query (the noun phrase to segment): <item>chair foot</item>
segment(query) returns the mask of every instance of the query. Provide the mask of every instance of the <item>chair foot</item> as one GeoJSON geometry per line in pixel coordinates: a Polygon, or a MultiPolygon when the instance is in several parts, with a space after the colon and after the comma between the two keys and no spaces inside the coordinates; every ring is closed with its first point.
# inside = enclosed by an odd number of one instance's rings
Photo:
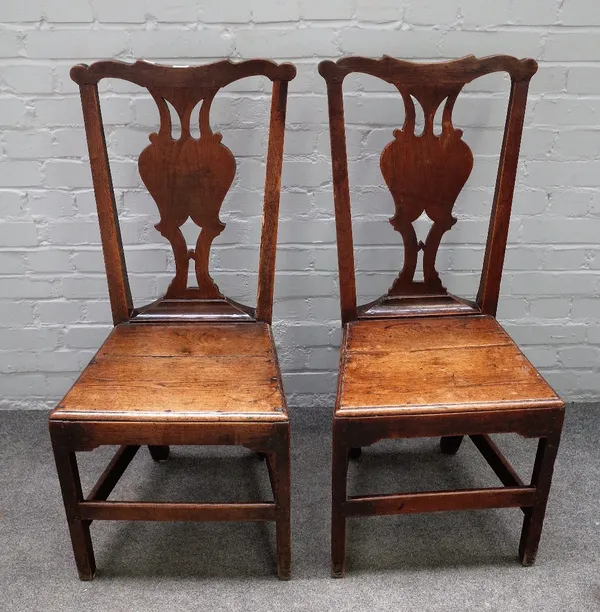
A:
{"type": "Polygon", "coordinates": [[[169,446],[163,445],[149,445],[148,448],[152,458],[156,462],[160,462],[165,461],[169,458],[170,450],[169,446]]]}
{"type": "Polygon", "coordinates": [[[337,579],[344,578],[345,576],[345,564],[339,565],[333,564],[332,562],[331,569],[331,577],[337,579]]]}
{"type": "Polygon", "coordinates": [[[452,455],[456,454],[463,440],[463,436],[445,436],[440,439],[440,448],[441,452],[448,455],[452,455]]]}
{"type": "Polygon", "coordinates": [[[535,562],[544,520],[556,456],[557,455],[561,432],[559,431],[550,436],[539,440],[533,472],[531,485],[536,487],[536,499],[534,505],[526,510],[519,547],[519,558],[523,566],[532,566],[535,562]]]}
{"type": "Polygon", "coordinates": [[[536,560],[535,556],[527,556],[527,555],[520,552],[519,557],[520,555],[520,561],[522,566],[525,567],[530,567],[534,565],[536,560]]]}
{"type": "Polygon", "coordinates": [[[80,581],[91,581],[95,578],[96,569],[94,565],[93,570],[93,571],[84,570],[83,572],[80,568],[78,568],[78,572],[80,581]]]}
{"type": "Polygon", "coordinates": [[[519,547],[519,559],[522,566],[529,567],[535,564],[539,542],[541,535],[543,516],[537,516],[537,524],[533,521],[533,508],[529,508],[526,512],[519,547]]]}
{"type": "Polygon", "coordinates": [[[354,460],[359,459],[362,453],[362,449],[361,447],[357,447],[355,448],[351,448],[349,451],[349,458],[354,460]]]}

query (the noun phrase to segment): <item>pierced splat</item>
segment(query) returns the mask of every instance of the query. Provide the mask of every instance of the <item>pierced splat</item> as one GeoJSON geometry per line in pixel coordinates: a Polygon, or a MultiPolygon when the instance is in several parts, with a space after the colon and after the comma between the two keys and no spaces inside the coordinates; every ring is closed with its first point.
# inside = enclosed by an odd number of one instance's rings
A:
{"type": "Polygon", "coordinates": [[[434,87],[404,88],[396,84],[403,98],[406,115],[402,129],[394,131],[394,140],[383,149],[380,162],[381,172],[394,200],[396,212],[389,222],[402,235],[404,246],[404,266],[389,291],[389,296],[428,295],[446,295],[446,290],[434,265],[442,237],[457,221],[452,215],[453,207],[472,170],[474,158],[469,147],[462,139],[462,130],[455,129],[452,123],[452,112],[456,99],[462,88],[462,84],[449,87],[434,87]],[[433,223],[424,242],[418,240],[413,224],[425,212],[433,223]],[[415,129],[416,116],[415,99],[421,104],[424,114],[424,128],[422,134],[416,136],[415,129]],[[441,134],[434,134],[434,120],[436,112],[444,100],[441,134]],[[423,251],[423,281],[414,281],[419,251],[423,251]]]}
{"type": "Polygon", "coordinates": [[[218,89],[175,88],[157,87],[148,89],[158,106],[160,118],[160,131],[149,136],[151,143],[139,156],[139,170],[141,178],[158,206],[161,221],[154,227],[170,242],[174,253],[176,273],[165,295],[166,298],[192,297],[206,299],[223,297],[208,271],[210,250],[213,241],[226,227],[218,218],[221,207],[235,177],[236,166],[234,157],[230,150],[221,143],[222,135],[211,131],[209,118],[211,103],[218,89]],[[180,228],[189,218],[201,228],[194,250],[188,248],[180,228]],[[178,114],[181,124],[181,137],[173,140],[171,118],[166,101],[171,104],[178,114]],[[193,119],[192,114],[199,102],[200,106],[198,119],[200,127],[200,139],[195,139],[190,132],[190,124],[193,119]],[[194,260],[198,288],[186,288],[190,260],[194,260]]]}
{"type": "Polygon", "coordinates": [[[319,71],[327,83],[340,289],[342,323],[371,318],[484,314],[495,315],[499,293],[529,82],[537,69],[536,61],[500,55],[478,58],[471,55],[457,60],[433,63],[416,63],[385,56],[381,58],[349,57],[319,63],[319,71]],[[405,125],[394,133],[395,139],[384,150],[381,157],[381,171],[395,201],[395,213],[390,222],[404,236],[405,264],[389,293],[368,304],[358,305],[357,298],[345,127],[343,81],[351,73],[368,74],[395,86],[403,97],[406,108],[405,125]],[[462,140],[462,133],[452,126],[452,110],[457,97],[464,86],[482,76],[504,71],[510,75],[511,85],[503,142],[501,149],[487,241],[479,288],[475,303],[446,293],[434,267],[441,238],[455,222],[452,213],[454,203],[472,171],[473,159],[470,149],[462,140]],[[425,211],[433,224],[423,244],[416,238],[412,224],[425,211]],[[424,110],[424,132],[418,136],[414,132],[415,112],[412,95],[424,110]],[[423,282],[414,282],[418,253],[423,250],[423,282]],[[442,133],[436,134],[433,129],[436,113],[440,108],[442,116],[442,133]]]}

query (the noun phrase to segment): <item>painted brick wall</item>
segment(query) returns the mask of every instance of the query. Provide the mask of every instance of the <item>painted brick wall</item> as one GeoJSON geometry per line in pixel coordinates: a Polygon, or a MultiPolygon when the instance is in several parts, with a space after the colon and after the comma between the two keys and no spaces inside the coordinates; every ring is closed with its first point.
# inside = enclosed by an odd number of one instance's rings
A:
{"type": "MultiPolygon", "coordinates": [[[[278,344],[291,406],[329,405],[334,395],[340,333],[325,89],[315,67],[320,59],[355,53],[371,56],[390,55],[421,60],[501,53],[538,58],[541,68],[532,83],[499,318],[565,399],[600,398],[600,189],[600,4],[589,0],[496,0],[492,3],[475,0],[257,0],[253,2],[193,0],[28,0],[0,3],[0,407],[50,406],[68,387],[110,330],[106,288],[78,94],[67,73],[74,63],[109,58],[144,58],[176,64],[199,63],[222,57],[290,59],[298,65],[298,78],[291,84],[283,184],[275,315],[278,344]]],[[[346,103],[360,293],[365,300],[384,292],[401,265],[400,240],[386,221],[394,208],[378,168],[378,155],[404,117],[400,98],[386,85],[367,78],[348,78],[346,103]]],[[[212,119],[239,160],[237,179],[221,214],[228,225],[213,249],[213,268],[221,288],[237,299],[254,300],[267,116],[267,84],[258,78],[227,88],[215,102],[212,119]]],[[[154,103],[141,89],[122,82],[103,85],[103,108],[133,292],[138,303],[151,299],[167,285],[174,260],[153,226],[158,215],[141,185],[134,160],[158,122],[154,103]]],[[[468,86],[454,114],[476,156],[475,170],[456,206],[459,222],[447,236],[439,255],[439,267],[450,290],[472,296],[481,262],[506,104],[507,82],[493,75],[468,86]]]]}

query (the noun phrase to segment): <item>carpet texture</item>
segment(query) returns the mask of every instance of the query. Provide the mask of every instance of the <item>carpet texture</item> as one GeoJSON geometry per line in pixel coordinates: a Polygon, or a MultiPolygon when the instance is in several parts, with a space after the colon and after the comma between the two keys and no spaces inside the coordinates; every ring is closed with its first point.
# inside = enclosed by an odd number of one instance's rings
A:
{"type": "MultiPolygon", "coordinates": [[[[274,575],[274,526],[267,523],[155,523],[95,522],[91,529],[98,569],[94,582],[78,581],[48,437],[45,412],[0,412],[0,610],[9,612],[218,611],[224,610],[275,611],[464,611],[469,610],[571,612],[600,610],[600,405],[569,406],[542,539],[535,567],[522,568],[516,558],[523,513],[516,509],[489,510],[350,519],[348,527],[348,566],[345,580],[329,578],[330,469],[330,413],[326,410],[295,410],[292,415],[292,508],[293,552],[292,581],[280,583],[274,575]]],[[[170,461],[155,465],[146,449],[141,448],[110,499],[201,501],[271,499],[265,464],[246,449],[173,447],[170,461]]],[[[498,485],[496,477],[470,441],[466,440],[454,458],[440,454],[437,439],[386,441],[370,447],[350,468],[350,494],[498,485]]],[[[536,442],[509,435],[494,438],[526,481],[530,476],[536,442]]],[[[89,489],[113,453],[112,447],[79,455],[84,489],[89,489]]]]}

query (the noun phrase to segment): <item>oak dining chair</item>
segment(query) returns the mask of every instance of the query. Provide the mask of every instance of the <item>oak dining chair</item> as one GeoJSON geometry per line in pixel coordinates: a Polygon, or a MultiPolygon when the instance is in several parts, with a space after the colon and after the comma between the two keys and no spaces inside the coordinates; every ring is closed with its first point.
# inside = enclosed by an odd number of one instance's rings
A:
{"type": "Polygon", "coordinates": [[[290,426],[271,327],[278,216],[288,82],[295,77],[295,66],[258,59],[238,62],[223,61],[196,67],[168,67],[141,61],[131,64],[114,60],[72,67],[71,78],[79,85],[111,305],[114,329],[84,371],[49,417],[50,434],[79,577],[91,581],[96,569],[89,528],[93,520],[191,521],[276,521],[277,573],[280,579],[290,578],[290,426]],[[256,308],[245,306],[223,296],[209,273],[209,256],[213,240],[226,229],[218,214],[236,174],[236,159],[210,126],[211,103],[221,88],[250,76],[262,76],[272,81],[272,89],[256,308]],[[146,306],[135,309],[131,297],[100,108],[98,84],[103,78],[122,79],[147,89],[159,109],[160,131],[149,135],[150,144],[139,154],[139,175],[157,205],[160,219],[155,227],[172,246],[176,272],[164,296],[146,306]],[[150,501],[109,501],[110,494],[141,445],[148,445],[153,460],[167,460],[170,445],[241,445],[265,457],[274,501],[238,503],[161,503],[150,501]],[[76,455],[103,445],[119,445],[118,451],[87,496],[83,496],[76,455]],[[195,248],[188,249],[181,227],[189,218],[200,228],[195,248]],[[167,101],[181,121],[181,135],[174,139],[167,101]],[[190,260],[194,265],[196,286],[187,286],[190,260]],[[189,131],[199,122],[199,138],[189,131]]]}
{"type": "Polygon", "coordinates": [[[343,335],[337,394],[333,422],[331,569],[333,577],[342,577],[345,571],[346,521],[350,517],[472,509],[520,507],[525,515],[518,556],[524,566],[535,562],[563,421],[564,405],[496,320],[500,287],[529,83],[537,68],[536,61],[497,55],[480,59],[470,56],[450,62],[414,63],[385,56],[380,59],[353,57],[321,62],[318,68],[327,85],[343,335]],[[357,306],[351,209],[342,86],[345,77],[353,72],[373,76],[395,86],[404,101],[405,120],[380,155],[381,175],[393,198],[395,210],[389,221],[403,239],[404,265],[386,295],[368,304],[357,306]],[[474,302],[448,294],[436,269],[436,257],[443,235],[457,223],[452,209],[473,169],[473,153],[453,124],[453,107],[463,87],[477,78],[496,72],[509,73],[511,86],[479,290],[474,302]],[[441,437],[441,451],[453,455],[467,434],[500,480],[503,487],[374,495],[349,496],[347,492],[348,459],[360,456],[361,448],[387,438],[441,437]],[[539,439],[531,481],[524,483],[489,435],[510,432],[539,439]],[[413,224],[424,212],[433,222],[426,239],[419,242],[413,224]],[[423,134],[416,134],[416,102],[423,108],[423,134]],[[415,280],[419,251],[423,254],[423,279],[415,280]],[[434,117],[442,106],[441,133],[434,131],[434,117]]]}

